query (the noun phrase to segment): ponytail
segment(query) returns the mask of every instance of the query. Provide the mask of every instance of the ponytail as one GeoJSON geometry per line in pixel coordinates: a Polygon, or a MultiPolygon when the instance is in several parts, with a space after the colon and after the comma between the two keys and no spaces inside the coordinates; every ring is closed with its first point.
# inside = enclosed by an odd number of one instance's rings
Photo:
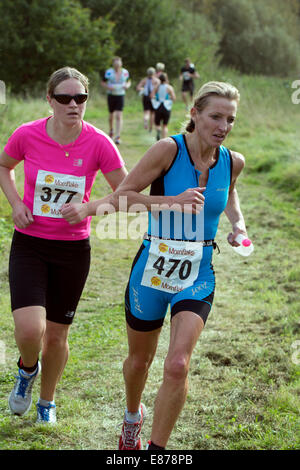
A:
{"type": "Polygon", "coordinates": [[[187,124],[185,128],[186,132],[192,133],[194,131],[195,127],[195,123],[192,118],[191,120],[190,118],[190,120],[187,124]]]}

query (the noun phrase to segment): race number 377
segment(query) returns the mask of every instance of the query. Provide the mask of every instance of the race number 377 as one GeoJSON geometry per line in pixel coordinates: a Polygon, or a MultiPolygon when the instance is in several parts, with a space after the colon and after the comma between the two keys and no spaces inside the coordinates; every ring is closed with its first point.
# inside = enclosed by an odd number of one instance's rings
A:
{"type": "Polygon", "coordinates": [[[85,190],[85,176],[80,177],[66,174],[55,173],[43,170],[39,170],[37,176],[34,197],[33,214],[35,215],[56,218],[62,218],[60,211],[63,204],[70,203],[81,203],[83,199],[85,190]]]}

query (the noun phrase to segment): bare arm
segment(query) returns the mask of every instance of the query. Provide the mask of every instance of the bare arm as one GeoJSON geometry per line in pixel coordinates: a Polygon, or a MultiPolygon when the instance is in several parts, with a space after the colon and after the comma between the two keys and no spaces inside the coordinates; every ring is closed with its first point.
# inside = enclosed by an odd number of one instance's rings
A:
{"type": "Polygon", "coordinates": [[[130,79],[126,81],[123,87],[125,90],[129,89],[131,85],[131,80],[130,79]]]}
{"type": "Polygon", "coordinates": [[[150,95],[151,100],[153,98],[154,98],[158,90],[160,83],[160,81],[158,81],[154,87],[150,95]]]}
{"type": "MultiPolygon", "coordinates": [[[[100,200],[91,201],[87,203],[83,204],[80,203],[76,204],[65,204],[61,209],[61,213],[64,218],[72,225],[78,223],[86,217],[96,215],[97,209],[100,205],[107,208],[111,205],[111,193],[100,200]]],[[[125,167],[120,168],[104,174],[104,176],[113,191],[115,191],[119,184],[123,181],[127,174],[127,171],[125,167]]]]}
{"type": "Polygon", "coordinates": [[[112,90],[113,88],[113,86],[108,83],[110,82],[103,80],[101,82],[101,86],[102,86],[107,90],[112,90]]]}
{"type": "Polygon", "coordinates": [[[240,206],[238,194],[236,187],[236,182],[238,177],[244,168],[245,162],[244,156],[236,152],[232,152],[233,165],[232,178],[232,182],[229,191],[229,195],[225,213],[232,226],[233,233],[230,233],[227,238],[229,243],[234,246],[238,246],[238,244],[234,241],[237,235],[241,233],[247,236],[247,233],[244,218],[240,206]]]}
{"type": "Polygon", "coordinates": [[[137,91],[139,91],[143,89],[145,85],[146,81],[146,78],[143,78],[139,83],[136,88],[137,91]]]}
{"type": "Polygon", "coordinates": [[[168,91],[170,95],[172,100],[175,101],[176,99],[176,97],[174,89],[172,86],[168,85],[168,91]]]}
{"type": "Polygon", "coordinates": [[[18,193],[15,182],[14,169],[19,162],[19,160],[14,159],[9,156],[3,151],[0,157],[0,185],[6,197],[12,208],[12,215],[14,222],[18,228],[24,229],[34,221],[32,214],[29,208],[23,203],[19,194],[18,193]]]}
{"type": "Polygon", "coordinates": [[[70,204],[68,212],[65,210],[66,204],[62,211],[63,216],[71,223],[77,223],[85,217],[97,214],[102,216],[105,212],[120,211],[131,212],[136,212],[138,204],[139,211],[158,210],[170,209],[171,205],[176,210],[186,210],[195,213],[199,212],[203,206],[204,200],[202,193],[205,188],[190,188],[176,196],[155,196],[142,194],[142,191],[169,168],[176,154],[177,147],[172,138],[163,139],[152,146],[117,188],[115,192],[99,200],[92,201],[81,205],[70,204]],[[75,209],[80,211],[75,213],[75,209]]]}
{"type": "Polygon", "coordinates": [[[118,210],[123,208],[119,208],[119,201],[121,196],[127,198],[127,205],[130,211],[130,206],[137,204],[143,206],[144,210],[151,210],[153,207],[162,206],[167,209],[176,204],[183,209],[185,204],[192,204],[194,213],[200,209],[195,207],[196,204],[202,206],[204,201],[204,196],[200,193],[206,188],[189,188],[184,192],[176,196],[165,196],[161,195],[155,196],[142,194],[142,191],[146,188],[169,168],[172,163],[177,151],[176,143],[170,138],[165,138],[153,145],[146,153],[118,188],[112,197],[114,206],[118,210]]]}

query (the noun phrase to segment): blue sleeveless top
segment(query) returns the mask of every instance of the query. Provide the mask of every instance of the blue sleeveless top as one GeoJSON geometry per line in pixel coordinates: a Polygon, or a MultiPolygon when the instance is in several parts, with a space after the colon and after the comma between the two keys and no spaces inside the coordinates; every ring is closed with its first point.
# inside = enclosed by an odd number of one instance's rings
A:
{"type": "MultiPolygon", "coordinates": [[[[215,238],[218,226],[220,216],[226,207],[228,199],[229,188],[231,183],[232,171],[232,157],[230,151],[222,145],[217,150],[217,157],[216,161],[209,169],[209,174],[206,189],[203,193],[205,197],[204,208],[199,214],[195,214],[181,213],[177,211],[172,211],[149,212],[148,225],[148,234],[157,237],[186,240],[210,240],[215,238]]],[[[201,172],[195,168],[194,163],[189,152],[184,134],[171,136],[177,144],[177,151],[173,161],[169,169],[152,183],[150,193],[152,195],[177,195],[183,192],[188,188],[199,187],[199,177],[201,172]]]]}

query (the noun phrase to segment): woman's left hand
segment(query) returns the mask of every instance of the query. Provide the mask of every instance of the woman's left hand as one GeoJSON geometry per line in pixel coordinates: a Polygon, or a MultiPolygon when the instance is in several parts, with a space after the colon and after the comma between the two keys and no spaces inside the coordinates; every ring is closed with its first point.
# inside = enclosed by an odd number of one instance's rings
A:
{"type": "Polygon", "coordinates": [[[64,204],[61,209],[61,213],[64,218],[70,225],[74,225],[80,222],[86,217],[88,216],[87,204],[85,203],[77,203],[73,204],[64,204]]]}

